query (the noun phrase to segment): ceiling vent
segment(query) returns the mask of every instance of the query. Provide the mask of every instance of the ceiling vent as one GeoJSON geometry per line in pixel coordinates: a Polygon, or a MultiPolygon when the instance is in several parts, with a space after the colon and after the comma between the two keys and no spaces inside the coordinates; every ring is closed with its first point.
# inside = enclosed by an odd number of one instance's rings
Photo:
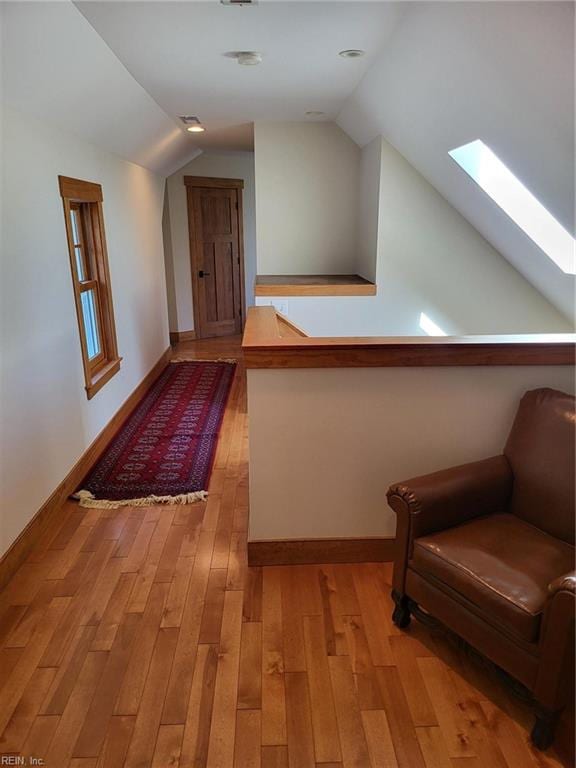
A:
{"type": "Polygon", "coordinates": [[[195,116],[179,116],[179,119],[186,125],[190,125],[199,124],[200,122],[199,118],[195,116]]]}
{"type": "Polygon", "coordinates": [[[221,4],[229,6],[243,6],[247,5],[254,6],[258,4],[258,0],[220,0],[221,4]]]}
{"type": "Polygon", "coordinates": [[[223,54],[227,58],[235,59],[239,65],[252,66],[260,64],[262,60],[262,54],[257,51],[229,51],[223,54]]]}

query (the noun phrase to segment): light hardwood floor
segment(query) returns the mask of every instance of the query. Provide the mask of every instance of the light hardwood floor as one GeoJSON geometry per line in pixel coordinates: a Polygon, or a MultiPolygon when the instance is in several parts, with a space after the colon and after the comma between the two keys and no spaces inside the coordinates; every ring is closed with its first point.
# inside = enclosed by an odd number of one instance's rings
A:
{"type": "MultiPolygon", "coordinates": [[[[1,636],[0,752],[42,758],[49,768],[344,768],[547,768],[561,765],[551,752],[545,756],[530,748],[527,735],[532,716],[492,676],[453,647],[448,641],[415,623],[404,633],[391,626],[390,564],[247,568],[246,555],[248,504],[246,381],[240,364],[227,409],[206,505],[86,511],[69,502],[62,510],[62,526],[37,547],[0,596],[1,636]]],[[[179,344],[176,355],[194,358],[240,357],[238,338],[179,344]]]]}

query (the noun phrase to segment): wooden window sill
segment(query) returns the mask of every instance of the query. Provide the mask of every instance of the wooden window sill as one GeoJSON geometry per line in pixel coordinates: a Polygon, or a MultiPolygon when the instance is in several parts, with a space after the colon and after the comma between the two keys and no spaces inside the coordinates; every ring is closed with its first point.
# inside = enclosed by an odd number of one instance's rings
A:
{"type": "Polygon", "coordinates": [[[122,358],[120,357],[107,363],[93,376],[90,384],[86,386],[87,399],[90,399],[120,370],[122,358]]]}
{"type": "Polygon", "coordinates": [[[265,297],[282,296],[361,296],[376,295],[376,285],[357,275],[261,275],[256,277],[255,288],[255,296],[265,297]]]}

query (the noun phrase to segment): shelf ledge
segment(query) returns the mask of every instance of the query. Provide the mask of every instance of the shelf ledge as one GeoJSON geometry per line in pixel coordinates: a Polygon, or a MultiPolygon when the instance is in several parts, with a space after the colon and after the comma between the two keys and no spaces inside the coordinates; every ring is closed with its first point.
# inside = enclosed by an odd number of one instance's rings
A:
{"type": "Polygon", "coordinates": [[[377,289],[375,284],[357,275],[258,275],[255,282],[255,296],[260,297],[291,296],[367,296],[376,295],[377,289]]]}

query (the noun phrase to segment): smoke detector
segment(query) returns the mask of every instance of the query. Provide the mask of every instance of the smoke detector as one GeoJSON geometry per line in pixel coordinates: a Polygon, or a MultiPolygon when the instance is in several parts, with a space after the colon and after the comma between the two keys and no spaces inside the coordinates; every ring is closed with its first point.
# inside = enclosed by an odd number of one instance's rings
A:
{"type": "Polygon", "coordinates": [[[339,56],[346,58],[357,58],[361,57],[365,55],[365,51],[360,49],[346,49],[339,52],[339,56]]]}
{"type": "Polygon", "coordinates": [[[255,51],[232,51],[224,53],[224,56],[237,60],[238,64],[246,66],[252,66],[260,64],[262,60],[262,53],[255,51]]]}

